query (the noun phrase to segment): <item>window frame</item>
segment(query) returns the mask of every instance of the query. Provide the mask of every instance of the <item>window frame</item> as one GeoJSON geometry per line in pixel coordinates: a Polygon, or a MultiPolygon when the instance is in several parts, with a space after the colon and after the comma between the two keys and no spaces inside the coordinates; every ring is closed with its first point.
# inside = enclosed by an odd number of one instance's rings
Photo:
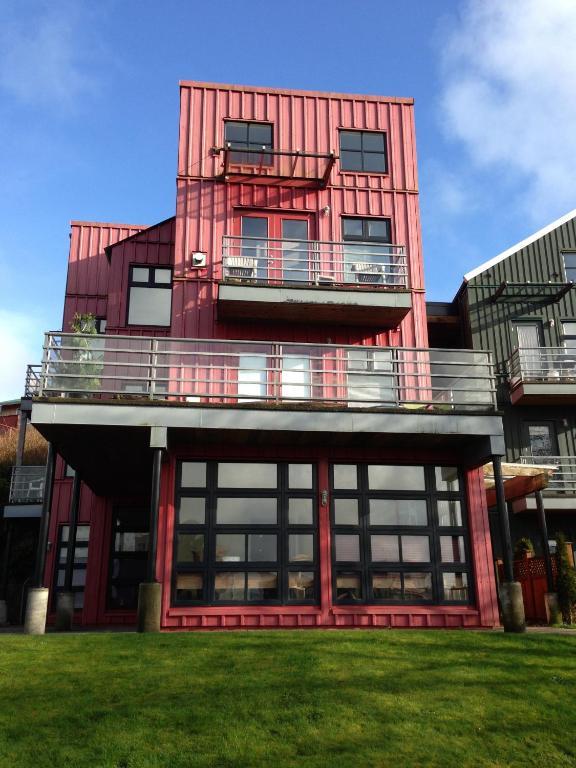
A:
{"type": "Polygon", "coordinates": [[[143,506],[128,506],[116,505],[112,510],[110,521],[110,539],[107,586],[106,591],[106,610],[113,611],[133,611],[137,609],[138,592],[136,590],[136,603],[132,606],[120,606],[113,603],[112,590],[113,584],[127,585],[141,583],[129,578],[118,579],[113,577],[113,559],[144,561],[144,572],[147,567],[150,541],[148,537],[148,547],[146,552],[139,551],[131,552],[117,552],[115,543],[116,533],[132,532],[149,534],[149,511],[143,506]],[[116,522],[121,512],[127,512],[140,513],[142,518],[142,525],[138,526],[122,524],[118,526],[116,522]]]}
{"type": "MultiPolygon", "coordinates": [[[[240,153],[244,150],[249,149],[261,148],[265,146],[268,151],[273,152],[275,144],[274,129],[274,123],[267,121],[249,120],[225,118],[223,122],[223,146],[231,152],[230,164],[237,166],[261,166],[268,168],[274,165],[274,159],[273,155],[267,155],[263,152],[261,156],[256,153],[253,154],[254,160],[250,160],[239,162],[234,159],[234,152],[240,153]],[[238,143],[240,142],[232,142],[226,138],[226,129],[228,124],[241,124],[247,126],[247,141],[244,147],[232,147],[228,148],[228,144],[238,143]],[[250,130],[251,126],[266,127],[270,127],[270,146],[257,142],[250,142],[250,130]]],[[[251,153],[247,153],[249,159],[251,153]]]]}
{"type": "MultiPolygon", "coordinates": [[[[54,610],[57,605],[57,595],[65,590],[65,586],[58,586],[58,577],[59,571],[66,569],[68,551],[70,543],[70,522],[65,522],[58,525],[54,567],[52,601],[54,610]],[[62,552],[66,552],[66,560],[61,564],[60,556],[62,552]],[[68,539],[64,543],[63,536],[66,527],[68,530],[68,539]]],[[[76,536],[74,557],[72,564],[72,571],[74,576],[74,571],[84,571],[87,575],[87,569],[90,550],[90,541],[91,527],[90,523],[78,523],[76,536]],[[80,547],[85,547],[87,551],[86,557],[86,561],[82,563],[76,563],[76,550],[80,547]],[[84,541],[78,541],[78,531],[84,528],[88,530],[88,538],[84,541]]],[[[84,607],[84,596],[86,588],[86,575],[83,586],[71,585],[70,592],[74,595],[77,593],[83,593],[83,605],[79,608],[73,606],[74,611],[83,611],[84,607]]]]}
{"type": "Polygon", "coordinates": [[[388,131],[384,130],[368,129],[362,129],[343,127],[338,127],[338,137],[340,172],[343,174],[352,174],[373,175],[382,176],[389,175],[389,153],[388,131]],[[344,168],[342,164],[342,135],[346,133],[356,133],[360,134],[360,150],[343,150],[346,151],[359,152],[361,159],[362,169],[357,170],[344,168]],[[365,134],[378,134],[383,136],[383,141],[384,149],[383,153],[366,150],[363,148],[365,134]],[[364,154],[383,154],[384,158],[384,171],[373,171],[364,169],[364,154]]]}
{"type": "Polygon", "coordinates": [[[566,256],[572,256],[576,262],[576,250],[565,249],[560,252],[562,260],[562,266],[564,273],[565,282],[576,282],[576,265],[572,267],[567,266],[566,261],[566,256]],[[574,278],[575,279],[571,280],[568,273],[574,271],[574,278]]]}
{"type": "Polygon", "coordinates": [[[126,326],[133,327],[171,328],[172,301],[173,277],[173,266],[140,264],[135,263],[129,265],[126,311],[126,326]],[[170,291],[169,312],[169,319],[168,323],[138,323],[130,322],[130,316],[131,294],[132,288],[166,289],[170,291]],[[165,270],[170,272],[170,281],[166,283],[157,283],[155,280],[155,271],[158,270],[165,270]],[[148,269],[148,281],[134,280],[134,269],[148,269]]]}
{"type": "MultiPolygon", "coordinates": [[[[318,606],[320,593],[318,509],[318,471],[316,462],[303,460],[285,461],[255,461],[222,460],[222,463],[244,464],[248,463],[277,464],[277,488],[219,488],[217,482],[218,460],[184,458],[178,460],[176,474],[175,513],[172,555],[171,607],[202,606],[216,607],[221,606],[318,606]],[[215,595],[215,578],[218,573],[255,573],[272,571],[277,573],[278,597],[273,599],[255,600],[216,600],[215,595]],[[273,534],[277,536],[277,561],[216,561],[216,536],[223,533],[238,534],[273,534]],[[225,524],[216,522],[217,498],[276,498],[278,515],[276,524],[225,524]],[[202,563],[177,563],[178,533],[198,533],[204,536],[204,554],[202,563]],[[314,572],[314,594],[312,598],[297,600],[289,598],[289,574],[296,572],[314,572]],[[181,498],[205,498],[205,524],[178,523],[181,498]],[[291,534],[313,534],[313,561],[289,561],[289,538],[291,534]],[[203,577],[202,600],[187,600],[177,597],[177,584],[178,574],[199,574],[203,577]],[[206,482],[203,488],[182,487],[182,465],[187,462],[204,462],[206,466],[206,482]],[[312,522],[308,524],[290,524],[288,516],[290,498],[311,499],[312,522]],[[308,489],[290,488],[288,484],[288,467],[292,464],[312,465],[312,487],[308,489]]],[[[248,582],[245,576],[245,595],[248,582]]]]}
{"type": "Polygon", "coordinates": [[[433,606],[474,606],[476,602],[474,575],[472,566],[470,534],[465,489],[465,479],[462,469],[458,466],[459,491],[436,490],[435,472],[436,466],[454,466],[447,463],[422,466],[424,471],[424,489],[419,491],[371,490],[368,484],[368,466],[372,463],[330,462],[329,472],[330,494],[331,558],[332,574],[333,606],[369,605],[405,606],[410,605],[433,606]],[[393,600],[373,597],[372,575],[380,572],[397,574],[431,573],[432,597],[428,600],[393,600]],[[400,561],[378,562],[371,559],[371,535],[396,535],[401,548],[401,536],[414,535],[429,536],[430,563],[400,561]],[[369,525],[369,499],[412,500],[426,500],[427,526],[407,525],[369,525]],[[359,534],[360,561],[336,561],[335,536],[341,533],[359,534]],[[468,600],[464,601],[444,599],[443,573],[465,573],[467,577],[468,600]],[[440,536],[463,536],[465,563],[445,563],[441,561],[440,536]],[[361,600],[337,600],[337,578],[339,573],[360,575],[362,594],[361,600]],[[341,525],[335,523],[335,500],[341,498],[358,499],[359,520],[357,525],[341,525]],[[459,501],[462,519],[462,526],[439,526],[438,521],[438,501],[443,499],[459,501]],[[334,489],[334,468],[335,464],[357,466],[357,488],[345,490],[334,489]]]}
{"type": "Polygon", "coordinates": [[[393,245],[392,230],[392,221],[391,217],[360,216],[355,216],[341,215],[341,221],[342,241],[348,243],[369,243],[389,245],[393,245]],[[387,239],[380,237],[369,236],[369,224],[372,222],[386,222],[388,231],[387,239]],[[362,235],[359,237],[345,234],[345,221],[358,221],[362,222],[362,235]]]}

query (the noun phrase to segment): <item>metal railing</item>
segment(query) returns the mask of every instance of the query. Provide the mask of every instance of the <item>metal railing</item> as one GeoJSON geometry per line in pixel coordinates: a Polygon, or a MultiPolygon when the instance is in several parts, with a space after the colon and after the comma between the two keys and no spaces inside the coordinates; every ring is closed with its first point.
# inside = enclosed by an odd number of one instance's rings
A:
{"type": "Polygon", "coordinates": [[[325,404],[348,407],[396,407],[415,408],[429,406],[448,411],[458,408],[491,411],[495,409],[495,379],[490,354],[478,351],[326,345],[271,342],[179,339],[106,335],[102,336],[49,333],[45,336],[44,357],[37,387],[29,394],[41,397],[87,397],[169,399],[192,403],[235,404],[244,402],[325,404]]]}
{"type": "Polygon", "coordinates": [[[41,502],[43,498],[44,485],[46,466],[21,466],[12,466],[11,483],[10,482],[9,503],[36,503],[41,502]]]}
{"type": "Polygon", "coordinates": [[[266,284],[271,285],[300,284],[328,287],[342,285],[362,286],[368,288],[389,288],[406,289],[408,284],[407,265],[405,251],[402,245],[246,237],[242,236],[223,236],[222,274],[224,280],[266,284]]]}
{"type": "Polygon", "coordinates": [[[576,349],[560,347],[539,347],[531,348],[516,349],[510,357],[508,367],[510,381],[513,387],[521,382],[534,381],[552,383],[563,383],[572,382],[576,384],[576,349]]]}
{"type": "Polygon", "coordinates": [[[576,457],[570,456],[542,456],[526,455],[519,458],[519,463],[530,465],[549,465],[558,467],[549,480],[548,485],[544,492],[560,492],[573,494],[576,493],[576,457]]]}
{"type": "Polygon", "coordinates": [[[299,150],[275,150],[264,145],[260,147],[235,147],[229,142],[225,147],[213,147],[212,152],[216,155],[223,154],[223,162],[221,172],[224,178],[241,176],[246,180],[269,177],[291,181],[306,181],[322,188],[326,187],[333,167],[338,157],[334,151],[323,153],[306,152],[299,150]]]}

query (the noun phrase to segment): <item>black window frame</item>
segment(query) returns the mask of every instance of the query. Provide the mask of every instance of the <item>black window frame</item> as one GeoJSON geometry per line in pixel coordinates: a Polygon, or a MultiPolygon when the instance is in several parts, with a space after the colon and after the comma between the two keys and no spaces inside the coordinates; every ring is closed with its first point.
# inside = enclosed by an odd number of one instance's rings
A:
{"type": "MultiPolygon", "coordinates": [[[[54,571],[52,601],[54,610],[57,604],[57,595],[65,590],[64,585],[58,585],[58,577],[60,570],[65,572],[67,556],[70,542],[69,536],[70,532],[70,526],[68,522],[59,524],[58,528],[54,571]],[[67,528],[68,534],[68,538],[64,542],[64,532],[67,528]],[[61,556],[66,555],[62,563],[61,556]]],[[[76,537],[74,555],[72,567],[73,571],[82,571],[86,573],[88,561],[91,527],[89,523],[82,523],[77,525],[77,533],[76,537]],[[87,551],[85,562],[76,562],[77,550],[85,547],[87,551]],[[88,529],[88,537],[84,540],[78,540],[78,532],[81,529],[88,529]]],[[[71,585],[70,592],[74,595],[81,592],[84,595],[86,584],[86,576],[83,585],[71,585]]],[[[74,606],[74,611],[82,611],[85,606],[79,607],[74,606]]]]}
{"type": "MultiPolygon", "coordinates": [[[[318,606],[320,591],[318,508],[318,474],[316,462],[303,460],[285,461],[223,461],[222,463],[244,464],[248,463],[273,464],[277,466],[277,488],[218,488],[217,483],[218,460],[180,459],[177,464],[171,595],[171,605],[175,607],[196,606],[220,606],[299,605],[318,606]],[[215,574],[235,572],[247,574],[272,571],[277,573],[278,597],[273,599],[255,600],[216,600],[215,595],[215,574]],[[223,533],[254,534],[273,534],[277,536],[277,561],[243,561],[233,562],[216,560],[216,536],[223,533]],[[277,524],[230,524],[216,523],[217,498],[277,498],[277,524]],[[204,535],[203,559],[201,563],[179,563],[177,559],[178,533],[196,533],[204,535]],[[290,534],[314,534],[313,561],[289,562],[289,538],[290,534]],[[181,499],[186,497],[205,498],[205,524],[192,524],[180,523],[178,518],[181,499]],[[298,600],[289,598],[289,573],[314,573],[314,593],[312,598],[298,600]],[[177,581],[180,574],[203,574],[202,600],[186,600],[177,596],[177,581]],[[201,462],[206,464],[206,485],[202,488],[182,487],[182,465],[187,462],[201,462]],[[312,511],[312,524],[290,524],[288,516],[290,498],[310,499],[312,511]],[[288,484],[288,466],[295,464],[312,465],[312,487],[308,489],[290,488],[288,484]]],[[[247,575],[244,590],[247,597],[247,575]]]]}
{"type": "Polygon", "coordinates": [[[339,128],[339,137],[340,171],[343,173],[350,173],[374,175],[388,175],[389,171],[389,166],[388,157],[389,153],[388,142],[388,131],[339,128]],[[365,169],[365,155],[379,155],[383,156],[384,162],[384,170],[374,171],[376,170],[365,169]],[[383,138],[383,152],[377,151],[364,148],[365,135],[375,136],[380,134],[383,138]],[[359,150],[342,147],[342,137],[347,134],[355,134],[360,135],[360,146],[359,150]],[[361,168],[359,169],[349,168],[344,165],[343,156],[344,152],[354,152],[359,155],[361,168]]]}
{"type": "Polygon", "coordinates": [[[566,282],[576,282],[576,250],[567,250],[569,249],[561,251],[562,265],[564,270],[564,274],[566,282]],[[568,266],[566,260],[566,256],[570,256],[575,262],[575,266],[568,266]]]}
{"type": "Polygon", "coordinates": [[[110,549],[106,598],[106,609],[113,611],[132,611],[137,609],[138,589],[139,583],[146,580],[146,571],[148,563],[149,541],[148,537],[148,546],[145,552],[141,550],[133,552],[116,551],[116,533],[149,533],[149,510],[144,506],[123,506],[119,505],[112,508],[111,523],[110,549]],[[142,578],[134,577],[113,577],[113,564],[115,559],[137,561],[143,563],[142,572],[142,578]],[[112,595],[113,586],[136,586],[134,603],[127,605],[117,605],[112,595]],[[135,525],[132,521],[126,523],[118,523],[119,515],[127,512],[139,522],[135,525]]]}
{"type": "MultiPolygon", "coordinates": [[[[575,350],[576,346],[576,343],[572,346],[566,346],[565,341],[572,341],[576,342],[576,337],[576,333],[565,333],[564,326],[569,323],[576,324],[576,318],[571,318],[565,317],[560,320],[561,326],[562,326],[560,339],[562,344],[566,350],[575,350]]],[[[576,256],[576,252],[574,255],[576,256]]]]}
{"type": "Polygon", "coordinates": [[[173,270],[172,266],[141,264],[131,264],[129,268],[129,275],[127,295],[126,314],[126,325],[132,327],[144,327],[167,328],[171,326],[172,297],[173,279],[173,270]],[[130,315],[131,293],[132,288],[141,288],[166,289],[170,291],[170,317],[168,323],[138,323],[130,322],[130,315]],[[155,277],[156,270],[164,270],[170,272],[170,280],[168,283],[160,282],[156,282],[155,277]],[[134,269],[148,269],[148,281],[143,281],[134,279],[134,269]]]}
{"type": "Polygon", "coordinates": [[[392,245],[392,221],[390,217],[377,217],[347,216],[341,216],[342,234],[342,241],[352,243],[361,242],[392,245]],[[369,233],[369,225],[374,222],[385,222],[388,230],[386,238],[371,236],[369,233]],[[362,233],[359,237],[345,233],[345,221],[358,221],[362,223],[362,233]]]}
{"type": "Polygon", "coordinates": [[[262,150],[263,146],[266,150],[274,151],[274,124],[268,121],[246,120],[224,119],[224,146],[230,149],[230,163],[234,165],[261,165],[268,167],[273,165],[273,155],[256,152],[244,152],[241,150],[262,150]],[[247,128],[247,142],[232,141],[226,138],[227,127],[230,125],[245,125],[247,128]],[[253,126],[260,127],[265,127],[270,129],[270,142],[260,142],[250,141],[250,131],[253,126]]]}
{"type": "MultiPolygon", "coordinates": [[[[435,467],[454,466],[447,462],[431,465],[421,465],[424,471],[425,489],[420,491],[370,490],[368,483],[368,467],[376,463],[342,462],[331,463],[329,468],[332,583],[332,602],[333,606],[358,605],[379,605],[400,606],[413,605],[432,606],[436,605],[473,606],[476,601],[471,555],[471,547],[465,489],[465,478],[462,471],[458,466],[459,491],[436,490],[435,467]],[[373,597],[372,588],[372,574],[379,573],[431,573],[432,597],[428,600],[393,600],[373,597]],[[371,562],[371,535],[388,535],[397,536],[401,548],[400,537],[408,535],[420,535],[429,537],[430,563],[395,562],[371,562]],[[426,500],[427,526],[397,525],[391,526],[369,525],[369,499],[412,500],[426,500]],[[336,561],[335,536],[341,534],[359,534],[360,560],[355,562],[336,561]],[[466,573],[468,596],[466,601],[444,599],[443,573],[466,573]],[[463,536],[465,563],[445,563],[441,561],[440,536],[463,536]],[[335,521],[335,500],[341,498],[358,499],[359,525],[337,525],[335,521]],[[359,575],[362,591],[361,599],[337,600],[337,578],[339,573],[359,575]],[[462,526],[440,526],[438,519],[438,504],[439,500],[454,500],[460,503],[462,526]],[[357,466],[357,488],[346,490],[334,489],[334,465],[357,466]]],[[[402,466],[391,463],[386,466],[402,466]]]]}

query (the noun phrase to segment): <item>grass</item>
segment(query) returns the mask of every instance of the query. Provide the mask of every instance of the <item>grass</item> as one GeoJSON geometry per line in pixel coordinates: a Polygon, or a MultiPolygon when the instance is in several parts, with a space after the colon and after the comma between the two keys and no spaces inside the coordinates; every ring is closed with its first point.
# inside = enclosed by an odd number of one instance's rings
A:
{"type": "Polygon", "coordinates": [[[552,635],[507,636],[503,634],[456,631],[405,632],[385,630],[162,634],[158,635],[112,634],[49,635],[42,637],[0,635],[0,766],[13,768],[74,767],[140,768],[144,766],[244,768],[259,766],[311,768],[383,766],[491,766],[576,766],[576,637],[552,635]]]}

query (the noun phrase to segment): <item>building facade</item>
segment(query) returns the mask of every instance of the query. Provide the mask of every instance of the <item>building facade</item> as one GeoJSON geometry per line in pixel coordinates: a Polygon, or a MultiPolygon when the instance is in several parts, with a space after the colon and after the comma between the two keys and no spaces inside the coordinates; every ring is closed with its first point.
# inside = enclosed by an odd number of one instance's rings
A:
{"type": "Polygon", "coordinates": [[[62,332],[47,333],[43,363],[28,370],[31,419],[57,453],[44,580],[52,589],[52,606],[59,590],[73,591],[77,620],[87,625],[134,623],[139,583],[152,580],[162,585],[161,624],[163,629],[266,627],[491,627],[499,623],[482,465],[504,451],[490,355],[479,351],[428,349],[412,100],[182,82],[175,216],[151,227],[73,221],[62,332]]]}

